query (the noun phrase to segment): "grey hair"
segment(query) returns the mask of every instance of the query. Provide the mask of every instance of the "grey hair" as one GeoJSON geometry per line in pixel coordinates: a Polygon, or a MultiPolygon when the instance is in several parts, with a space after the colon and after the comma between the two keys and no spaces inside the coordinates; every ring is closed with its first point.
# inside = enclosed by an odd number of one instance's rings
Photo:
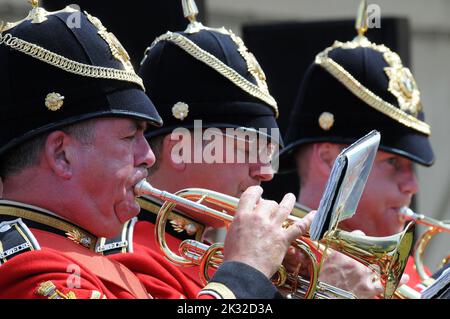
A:
{"type": "MultiPolygon", "coordinates": [[[[52,132],[48,132],[37,136],[21,144],[10,150],[0,157],[0,177],[4,179],[18,173],[24,169],[38,164],[48,136],[52,132]]],[[[82,143],[87,145],[92,143],[94,136],[94,121],[90,120],[74,124],[59,129],[82,143]]]]}

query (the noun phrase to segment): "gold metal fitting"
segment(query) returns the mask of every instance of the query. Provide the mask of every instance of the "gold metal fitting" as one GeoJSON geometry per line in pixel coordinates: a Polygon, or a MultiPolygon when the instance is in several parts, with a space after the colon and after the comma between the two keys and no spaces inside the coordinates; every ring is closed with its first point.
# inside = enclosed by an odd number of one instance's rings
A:
{"type": "Polygon", "coordinates": [[[183,120],[187,117],[189,112],[189,105],[183,102],[177,102],[172,108],[172,114],[176,119],[183,120]]]}
{"type": "Polygon", "coordinates": [[[355,24],[355,27],[357,31],[359,37],[363,37],[366,32],[367,32],[368,28],[368,19],[367,8],[367,4],[366,0],[362,0],[358,8],[357,16],[355,24]]]}
{"type": "Polygon", "coordinates": [[[330,130],[331,128],[334,124],[334,116],[332,113],[328,112],[323,112],[319,117],[318,121],[321,128],[326,131],[330,130]]]}
{"type": "Polygon", "coordinates": [[[48,109],[52,111],[56,111],[60,109],[63,106],[65,97],[58,93],[52,92],[47,95],[45,99],[45,104],[48,109]]]}
{"type": "Polygon", "coordinates": [[[185,18],[186,18],[192,23],[196,21],[196,16],[197,16],[199,12],[195,2],[194,0],[182,0],[183,13],[185,18]]]}
{"type": "Polygon", "coordinates": [[[33,8],[37,8],[39,5],[39,0],[28,0],[28,4],[29,3],[31,4],[33,8]]]}

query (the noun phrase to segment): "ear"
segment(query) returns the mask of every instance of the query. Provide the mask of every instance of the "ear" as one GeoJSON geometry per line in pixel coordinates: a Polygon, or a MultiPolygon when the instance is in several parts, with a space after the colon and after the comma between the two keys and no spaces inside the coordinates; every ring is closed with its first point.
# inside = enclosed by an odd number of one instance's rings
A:
{"type": "Polygon", "coordinates": [[[74,159],[74,153],[72,149],[73,144],[73,140],[70,136],[65,133],[61,131],[56,131],[49,134],[46,140],[45,145],[44,155],[46,163],[55,174],[60,177],[67,180],[71,178],[73,171],[72,162],[74,159]]]}
{"type": "Polygon", "coordinates": [[[164,161],[172,168],[176,171],[181,172],[185,170],[187,163],[186,159],[191,157],[191,143],[187,141],[187,139],[191,140],[187,136],[183,136],[179,139],[172,139],[171,134],[169,134],[164,137],[163,143],[162,156],[162,160],[164,161]]]}
{"type": "Polygon", "coordinates": [[[313,160],[313,164],[314,162],[316,167],[315,169],[326,176],[330,175],[332,167],[336,158],[340,152],[340,146],[336,144],[330,143],[315,143],[313,146],[312,154],[313,160]]]}

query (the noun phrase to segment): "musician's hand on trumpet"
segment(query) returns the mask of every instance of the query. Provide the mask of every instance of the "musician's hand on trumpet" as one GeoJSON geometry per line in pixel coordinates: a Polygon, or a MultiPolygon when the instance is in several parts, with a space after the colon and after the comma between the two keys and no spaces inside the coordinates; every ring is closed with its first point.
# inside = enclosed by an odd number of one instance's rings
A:
{"type": "MultiPolygon", "coordinates": [[[[288,273],[298,273],[299,276],[308,277],[310,274],[310,267],[311,259],[305,253],[305,252],[291,245],[288,249],[283,261],[283,265],[288,273]]],[[[311,211],[302,218],[302,220],[305,220],[308,230],[317,211],[311,211]]]]}
{"type": "Polygon", "coordinates": [[[283,224],[287,219],[295,204],[295,196],[291,194],[287,194],[279,204],[273,201],[265,200],[261,198],[263,190],[258,186],[254,186],[249,188],[241,195],[234,219],[229,228],[225,243],[224,256],[224,261],[237,261],[245,263],[260,271],[269,278],[277,271],[283,260],[289,247],[291,242],[297,238],[306,234],[313,218],[305,218],[295,222],[286,227],[283,224]]]}

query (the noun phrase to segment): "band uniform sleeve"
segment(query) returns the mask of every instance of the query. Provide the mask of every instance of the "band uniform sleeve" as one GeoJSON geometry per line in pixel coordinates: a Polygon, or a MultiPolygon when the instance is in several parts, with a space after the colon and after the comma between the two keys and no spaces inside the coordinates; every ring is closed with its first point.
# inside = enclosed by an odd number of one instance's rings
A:
{"type": "Polygon", "coordinates": [[[222,264],[214,275],[212,279],[199,294],[199,298],[246,299],[267,299],[282,298],[282,296],[271,282],[264,274],[252,267],[244,263],[236,262],[226,262],[222,264]]]}

